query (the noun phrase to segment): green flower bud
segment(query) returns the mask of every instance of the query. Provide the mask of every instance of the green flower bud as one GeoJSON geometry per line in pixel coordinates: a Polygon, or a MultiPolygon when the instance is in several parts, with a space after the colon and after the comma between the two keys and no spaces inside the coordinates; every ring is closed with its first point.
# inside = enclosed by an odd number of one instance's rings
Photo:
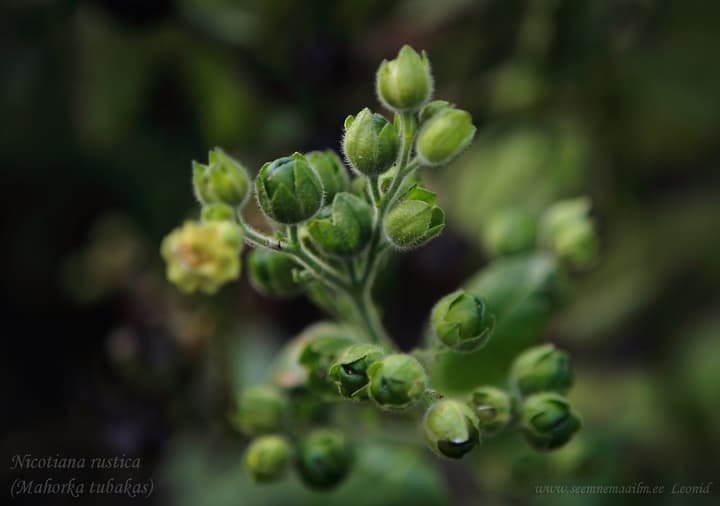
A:
{"type": "Polygon", "coordinates": [[[290,444],[284,437],[275,435],[266,435],[258,438],[253,441],[248,448],[245,455],[245,461],[247,469],[254,480],[261,483],[267,483],[277,481],[285,476],[289,467],[292,452],[290,444]]]}
{"type": "Polygon", "coordinates": [[[443,165],[448,163],[465,149],[471,142],[477,129],[472,123],[472,119],[469,113],[465,111],[448,107],[438,111],[426,122],[422,126],[417,136],[416,149],[418,156],[423,164],[428,166],[443,165]]]}
{"type": "Polygon", "coordinates": [[[373,363],[368,368],[369,385],[368,392],[370,397],[383,408],[403,409],[418,399],[426,389],[427,381],[426,374],[421,364],[412,356],[405,354],[393,354],[373,363]]]}
{"type": "Polygon", "coordinates": [[[404,250],[422,246],[440,234],[445,226],[445,215],[443,210],[434,204],[437,196],[433,193],[417,185],[410,189],[405,198],[388,213],[385,219],[385,232],[388,239],[396,248],[404,250]]]}
{"type": "Polygon", "coordinates": [[[215,293],[224,283],[239,278],[241,267],[239,257],[242,247],[242,237],[239,228],[232,223],[211,221],[200,223],[188,220],[182,227],[177,228],[165,237],[161,246],[161,253],[167,264],[166,274],[168,279],[182,291],[188,293],[199,291],[210,294],[215,293]]]}
{"type": "Polygon", "coordinates": [[[561,447],[570,440],[574,433],[578,431],[582,425],[580,416],[563,396],[552,392],[543,392],[531,396],[525,399],[521,408],[521,419],[522,433],[529,444],[539,450],[551,450],[561,447]]]}
{"type": "Polygon", "coordinates": [[[342,162],[336,153],[329,149],[325,151],[314,151],[304,154],[305,158],[321,179],[323,188],[325,192],[324,202],[331,202],[337,193],[344,191],[348,188],[349,180],[349,176],[342,162]]]}
{"type": "Polygon", "coordinates": [[[492,253],[500,255],[508,255],[528,251],[535,245],[537,237],[537,221],[533,215],[524,209],[507,209],[493,215],[490,219],[485,230],[484,238],[486,246],[492,253]]]}
{"type": "Polygon", "coordinates": [[[248,435],[264,434],[279,431],[283,426],[288,410],[288,401],[281,391],[270,385],[256,385],[245,388],[238,397],[235,411],[231,414],[230,419],[235,428],[248,435]]]}
{"type": "Polygon", "coordinates": [[[516,358],[512,365],[510,375],[511,381],[517,390],[524,395],[545,391],[553,391],[561,393],[567,392],[572,385],[573,379],[569,357],[566,352],[556,349],[553,344],[544,344],[527,349],[516,358]]]}
{"type": "Polygon", "coordinates": [[[314,336],[304,347],[299,356],[299,363],[308,370],[307,386],[318,393],[330,396],[337,396],[338,392],[337,387],[333,381],[329,379],[328,372],[331,366],[345,349],[352,344],[354,344],[350,338],[339,334],[328,334],[314,336]]]}
{"type": "Polygon", "coordinates": [[[340,394],[345,397],[362,399],[367,397],[366,386],[368,382],[367,370],[370,365],[383,357],[383,352],[379,347],[370,344],[360,343],[348,347],[342,352],[330,368],[329,372],[329,376],[338,386],[340,394]]]}
{"type": "Polygon", "coordinates": [[[424,433],[428,445],[436,454],[452,459],[460,459],[478,444],[479,440],[478,422],[476,416],[468,406],[461,402],[449,399],[444,399],[436,402],[426,412],[424,420],[424,433]]]}
{"type": "Polygon", "coordinates": [[[350,444],[341,432],[331,429],[319,429],[312,432],[301,441],[298,453],[297,466],[300,477],[304,484],[314,489],[323,490],[328,490],[339,484],[347,475],[351,467],[353,459],[353,453],[350,444]]]}
{"type": "Polygon", "coordinates": [[[478,297],[468,293],[463,290],[459,290],[444,297],[437,302],[432,311],[431,319],[433,330],[443,344],[456,351],[469,352],[479,349],[487,343],[494,325],[494,317],[490,314],[482,300],[478,297]]]}
{"type": "Polygon", "coordinates": [[[345,136],[343,140],[343,150],[351,166],[357,173],[372,176],[377,176],[388,170],[396,160],[399,152],[399,140],[394,126],[382,115],[373,113],[366,107],[354,117],[349,115],[345,122],[345,136]]]}
{"type": "Polygon", "coordinates": [[[270,219],[283,224],[296,224],[311,218],[321,208],[323,201],[323,189],[321,179],[302,154],[296,153],[289,157],[284,157],[265,164],[260,170],[255,182],[256,191],[258,202],[262,210],[270,219]]]}
{"type": "Polygon", "coordinates": [[[209,165],[204,165],[193,161],[193,179],[196,196],[201,203],[206,204],[221,202],[235,207],[244,205],[249,195],[250,179],[246,169],[239,163],[218,147],[209,152],[209,165]]]}
{"type": "Polygon", "coordinates": [[[423,123],[429,120],[433,116],[437,113],[445,109],[453,107],[453,104],[443,100],[436,100],[426,104],[420,111],[418,117],[419,121],[423,123]]]}
{"type": "Polygon", "coordinates": [[[584,197],[558,202],[549,208],[544,214],[541,220],[541,226],[543,239],[555,252],[560,258],[566,260],[578,268],[585,268],[592,264],[597,254],[597,238],[595,228],[589,214],[591,204],[589,199],[584,197]]]}
{"type": "Polygon", "coordinates": [[[299,294],[306,286],[292,273],[303,269],[290,255],[263,248],[256,248],[249,255],[247,261],[250,282],[257,291],[267,296],[281,298],[289,297],[299,294]]]}
{"type": "Polygon", "coordinates": [[[359,253],[369,242],[372,231],[373,213],[371,208],[366,201],[349,193],[341,192],[336,195],[332,203],[332,207],[327,207],[316,217],[308,223],[307,230],[315,245],[327,254],[347,257],[359,253]]]}
{"type": "Polygon", "coordinates": [[[389,109],[397,111],[411,111],[419,109],[429,98],[432,94],[433,84],[429,61],[425,52],[420,55],[410,46],[405,45],[400,50],[396,59],[389,61],[383,60],[378,70],[376,78],[376,90],[379,98],[383,105],[389,109]]]}
{"type": "Polygon", "coordinates": [[[235,218],[235,211],[229,205],[221,203],[211,203],[203,206],[201,213],[202,221],[205,222],[217,221],[222,222],[234,222],[235,218]]]}
{"type": "Polygon", "coordinates": [[[506,428],[511,422],[513,415],[513,402],[510,396],[502,390],[491,386],[485,386],[474,389],[470,396],[469,405],[476,416],[478,420],[478,426],[481,431],[486,434],[494,434],[506,428]]]}

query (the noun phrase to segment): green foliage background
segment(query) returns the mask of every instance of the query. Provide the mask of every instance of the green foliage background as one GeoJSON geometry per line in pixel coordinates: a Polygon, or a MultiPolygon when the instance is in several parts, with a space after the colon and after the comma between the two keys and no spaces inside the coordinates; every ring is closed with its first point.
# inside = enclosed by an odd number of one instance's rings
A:
{"type": "Polygon", "coordinates": [[[180,0],[48,2],[5,2],[1,14],[0,106],[4,221],[2,228],[8,287],[2,311],[7,357],[2,447],[5,453],[142,455],[141,477],[153,476],[159,488],[150,500],[160,504],[625,504],[715,504],[719,480],[720,287],[720,92],[720,4],[711,1],[613,0],[473,0],[380,2],[180,0]],[[389,327],[407,349],[421,339],[432,302],[470,279],[488,260],[483,241],[486,222],[496,211],[517,205],[537,214],[555,199],[590,194],[601,234],[601,259],[590,273],[578,275],[560,301],[543,296],[548,284],[569,281],[545,278],[540,256],[531,272],[504,264],[467,281],[476,287],[503,286],[529,323],[514,329],[512,319],[498,329],[491,345],[471,357],[449,358],[447,388],[461,390],[476,380],[498,382],[514,354],[527,343],[546,338],[570,350],[576,369],[577,387],[570,396],[586,420],[581,436],[556,454],[536,455],[512,438],[489,440],[464,464],[439,464],[399,422],[368,418],[378,429],[358,437],[363,446],[353,478],[335,493],[317,496],[293,481],[273,488],[250,485],[241,465],[242,440],[228,428],[227,403],[239,386],[267,378],[270,359],[283,343],[321,315],[305,301],[272,302],[252,293],[245,280],[212,299],[182,297],[164,282],[157,246],[163,234],[192,212],[190,159],[203,160],[207,149],[218,144],[256,170],[263,162],[297,150],[338,148],[343,118],[367,105],[377,108],[372,88],[376,65],[406,42],[429,51],[439,92],[472,113],[480,132],[472,148],[450,167],[428,177],[448,215],[449,229],[437,243],[392,262],[381,293],[389,327]],[[664,485],[668,491],[660,497],[535,495],[535,484],[630,484],[664,485]],[[672,485],[714,482],[709,496],[672,496],[672,485]]]}

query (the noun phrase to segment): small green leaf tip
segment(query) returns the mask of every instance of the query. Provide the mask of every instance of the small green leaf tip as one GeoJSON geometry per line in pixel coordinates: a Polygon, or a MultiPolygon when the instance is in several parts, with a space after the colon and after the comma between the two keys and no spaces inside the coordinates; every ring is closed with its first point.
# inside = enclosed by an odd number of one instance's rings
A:
{"type": "Polygon", "coordinates": [[[309,152],[304,155],[310,165],[320,177],[325,194],[324,202],[327,203],[331,202],[336,194],[347,190],[349,186],[349,175],[338,155],[332,150],[314,151],[309,152]]]}
{"type": "Polygon", "coordinates": [[[472,410],[465,404],[456,400],[448,399],[443,399],[434,403],[426,412],[423,424],[425,437],[428,445],[436,454],[451,459],[460,459],[477,445],[479,440],[478,420],[472,410]]]}
{"type": "Polygon", "coordinates": [[[344,257],[354,256],[362,251],[369,242],[372,232],[373,212],[371,207],[365,200],[346,192],[336,194],[331,206],[325,208],[307,224],[307,231],[314,244],[321,250],[330,255],[344,257]]]}
{"type": "Polygon", "coordinates": [[[476,128],[472,123],[472,118],[468,112],[450,107],[444,107],[433,114],[421,127],[417,137],[416,146],[417,155],[423,164],[429,166],[445,165],[462,152],[472,141],[476,132],[476,128]]]}
{"type": "Polygon", "coordinates": [[[593,221],[589,216],[591,205],[590,199],[586,197],[582,197],[556,202],[545,212],[541,219],[541,234],[543,243],[549,245],[559,258],[566,261],[573,266],[580,269],[586,268],[592,265],[597,255],[598,245],[597,235],[593,221]]]}
{"type": "Polygon", "coordinates": [[[245,455],[245,464],[252,478],[259,483],[268,483],[275,482],[281,479],[286,475],[290,465],[292,453],[291,445],[286,438],[276,435],[268,435],[259,437],[253,441],[248,448],[245,455]]]}
{"type": "Polygon", "coordinates": [[[209,163],[205,165],[193,161],[193,179],[195,194],[201,204],[222,203],[234,207],[243,207],[249,196],[250,178],[244,166],[228,155],[219,147],[209,152],[209,163]]]}
{"type": "Polygon", "coordinates": [[[263,165],[255,181],[255,186],[258,203],[262,211],[272,220],[276,222],[289,225],[303,222],[315,215],[323,204],[323,188],[321,179],[302,154],[296,153],[289,157],[284,157],[263,165]]]}
{"type": "Polygon", "coordinates": [[[350,346],[344,350],[330,368],[329,372],[329,376],[338,386],[339,392],[343,397],[357,399],[363,399],[367,398],[366,386],[368,382],[367,370],[371,364],[382,358],[383,352],[380,348],[374,345],[364,343],[361,343],[350,346]]]}
{"type": "Polygon", "coordinates": [[[283,428],[288,412],[288,400],[280,390],[270,385],[254,385],[246,388],[239,394],[234,412],[230,416],[231,422],[236,429],[247,435],[265,434],[279,431],[283,428]]]}
{"type": "Polygon", "coordinates": [[[386,237],[390,243],[398,249],[405,250],[422,246],[439,235],[445,227],[445,213],[441,208],[435,205],[435,194],[416,184],[407,194],[404,199],[393,208],[386,216],[384,225],[386,237]]]}
{"type": "Polygon", "coordinates": [[[548,343],[527,349],[516,358],[511,367],[510,378],[512,384],[517,391],[524,395],[529,395],[537,392],[548,391],[554,391],[560,393],[565,393],[572,387],[573,379],[569,356],[566,352],[556,349],[553,344],[548,343]]]}
{"type": "Polygon", "coordinates": [[[414,357],[406,354],[393,354],[371,364],[368,369],[369,385],[368,391],[370,398],[382,407],[390,409],[403,409],[418,400],[426,389],[427,383],[427,378],[424,368],[414,357]]]}
{"type": "Polygon", "coordinates": [[[442,343],[455,351],[466,352],[474,351],[484,346],[489,340],[494,324],[494,317],[490,314],[481,298],[468,293],[463,290],[459,290],[444,297],[437,302],[432,311],[431,321],[434,332],[442,343]]]}
{"type": "Polygon", "coordinates": [[[304,484],[314,489],[321,490],[329,490],[340,484],[346,477],[352,465],[353,459],[353,453],[352,448],[346,437],[339,431],[331,429],[319,429],[312,432],[302,439],[300,443],[296,465],[301,479],[304,484]]]}
{"type": "Polygon", "coordinates": [[[174,230],[165,237],[161,245],[161,253],[167,265],[166,270],[167,278],[184,293],[201,292],[213,294],[224,284],[239,277],[241,269],[239,255],[242,249],[242,237],[240,229],[234,224],[227,221],[211,221],[201,222],[189,221],[174,230]]]}
{"type": "Polygon", "coordinates": [[[481,386],[472,391],[468,404],[477,418],[480,431],[484,434],[490,435],[495,434],[504,429],[509,425],[513,417],[513,402],[511,397],[504,391],[491,386],[481,386]]]}
{"type": "Polygon", "coordinates": [[[416,111],[430,98],[433,88],[433,83],[430,66],[426,53],[418,54],[412,47],[405,45],[400,50],[396,58],[392,60],[382,62],[377,72],[376,79],[376,91],[379,99],[386,108],[395,111],[416,111]]]}
{"type": "Polygon", "coordinates": [[[579,414],[572,408],[567,399],[557,393],[549,392],[543,392],[530,396],[524,400],[521,407],[521,424],[523,436],[532,447],[540,451],[556,449],[566,444],[581,427],[582,423],[579,414]]]}
{"type": "Polygon", "coordinates": [[[360,174],[371,176],[377,176],[387,171],[395,162],[398,156],[400,146],[397,133],[393,125],[382,115],[373,113],[366,107],[352,119],[348,118],[345,123],[346,127],[343,143],[343,151],[353,170],[360,174]]]}
{"type": "Polygon", "coordinates": [[[301,266],[289,255],[264,248],[255,248],[248,256],[247,263],[250,282],[255,289],[266,296],[278,298],[284,298],[291,297],[300,293],[305,289],[306,283],[298,280],[294,273],[302,270],[301,266]]]}

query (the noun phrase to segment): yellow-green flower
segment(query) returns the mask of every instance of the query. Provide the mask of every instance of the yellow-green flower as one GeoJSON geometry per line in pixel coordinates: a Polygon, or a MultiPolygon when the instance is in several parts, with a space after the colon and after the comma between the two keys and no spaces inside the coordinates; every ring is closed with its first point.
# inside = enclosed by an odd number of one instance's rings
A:
{"type": "Polygon", "coordinates": [[[182,291],[188,293],[199,291],[213,295],[224,283],[239,278],[241,267],[239,256],[242,247],[242,239],[239,229],[231,222],[203,222],[189,221],[174,230],[163,239],[160,252],[167,263],[167,278],[182,291]]]}

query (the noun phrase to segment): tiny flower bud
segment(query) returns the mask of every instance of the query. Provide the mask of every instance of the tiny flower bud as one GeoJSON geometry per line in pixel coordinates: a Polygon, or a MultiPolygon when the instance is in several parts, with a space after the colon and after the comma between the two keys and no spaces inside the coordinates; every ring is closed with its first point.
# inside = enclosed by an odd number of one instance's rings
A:
{"type": "Polygon", "coordinates": [[[373,113],[366,107],[354,117],[350,116],[345,120],[345,136],[343,140],[343,149],[348,161],[357,173],[372,176],[377,176],[388,170],[397,159],[399,148],[398,136],[394,127],[383,115],[373,113]]]}
{"type": "Polygon", "coordinates": [[[366,201],[349,193],[341,192],[336,195],[332,203],[332,207],[327,207],[307,224],[307,230],[315,245],[327,254],[346,257],[359,253],[367,244],[371,236],[373,216],[372,210],[366,201]]]}
{"type": "Polygon", "coordinates": [[[511,397],[505,392],[497,388],[489,386],[475,388],[471,394],[469,402],[469,406],[477,417],[480,431],[486,434],[494,434],[502,430],[508,426],[512,419],[513,413],[513,405],[511,397]]]}
{"type": "Polygon", "coordinates": [[[319,429],[312,432],[301,441],[298,452],[297,468],[301,479],[306,485],[314,489],[323,490],[330,489],[339,484],[347,475],[352,464],[353,454],[350,444],[341,432],[331,429],[319,429]]]}
{"type": "Polygon", "coordinates": [[[368,368],[369,385],[368,392],[371,398],[382,407],[398,409],[403,409],[418,399],[426,389],[427,379],[425,372],[421,364],[412,356],[405,354],[393,354],[373,363],[368,368]]]}
{"type": "Polygon", "coordinates": [[[262,210],[270,219],[283,224],[296,224],[304,221],[314,216],[323,204],[323,194],[322,181],[304,157],[298,152],[289,157],[284,157],[263,165],[256,179],[255,184],[258,202],[262,210]]]}
{"type": "Polygon", "coordinates": [[[433,308],[431,318],[433,330],[443,344],[456,351],[469,352],[479,349],[488,342],[494,323],[494,319],[480,298],[462,290],[458,290],[440,299],[433,308]]]}
{"type": "Polygon", "coordinates": [[[433,193],[417,185],[410,189],[405,198],[388,213],[385,219],[385,232],[388,239],[396,248],[403,250],[422,246],[440,234],[445,226],[445,215],[443,210],[434,204],[437,196],[433,193]]]}
{"type": "Polygon", "coordinates": [[[338,386],[340,394],[348,398],[367,398],[367,393],[365,387],[368,383],[367,369],[373,363],[383,357],[383,352],[379,347],[369,344],[361,343],[350,346],[343,351],[331,367],[329,371],[329,376],[338,386]]]}
{"type": "Polygon", "coordinates": [[[496,255],[509,255],[524,252],[532,249],[536,242],[537,236],[537,222],[534,216],[526,210],[514,208],[501,211],[493,215],[490,219],[485,230],[484,239],[487,248],[496,255]]]}
{"type": "Polygon", "coordinates": [[[426,53],[422,51],[422,56],[409,46],[405,44],[400,50],[396,59],[388,61],[384,60],[379,67],[376,78],[376,90],[379,98],[383,105],[389,109],[397,111],[411,111],[419,109],[429,98],[432,93],[433,85],[429,62],[426,53]]]}
{"type": "Polygon", "coordinates": [[[299,293],[304,289],[305,283],[301,282],[293,275],[293,271],[298,271],[303,268],[289,255],[263,248],[256,248],[249,255],[247,261],[250,282],[257,291],[267,296],[281,298],[290,297],[299,293]]]}
{"type": "Polygon", "coordinates": [[[305,158],[321,179],[323,188],[325,192],[324,203],[331,202],[336,194],[347,190],[349,183],[349,175],[338,155],[332,150],[329,149],[325,151],[314,151],[304,154],[305,158]]]}
{"type": "Polygon", "coordinates": [[[549,208],[544,214],[541,220],[541,226],[543,241],[549,245],[561,259],[566,260],[576,267],[581,268],[588,267],[595,259],[597,252],[597,238],[594,224],[588,216],[591,204],[589,199],[584,197],[558,202],[549,208]]]}
{"type": "Polygon", "coordinates": [[[345,349],[354,342],[348,337],[334,333],[314,336],[304,347],[299,356],[299,363],[308,371],[307,386],[322,395],[333,396],[337,397],[338,391],[337,387],[333,381],[329,379],[328,372],[331,366],[345,349]]]}
{"type": "Polygon", "coordinates": [[[235,207],[244,205],[249,195],[250,179],[246,169],[238,162],[232,158],[219,148],[209,152],[209,162],[207,166],[196,162],[192,162],[193,170],[193,182],[196,198],[203,204],[219,202],[235,207]]]}
{"type": "Polygon", "coordinates": [[[574,433],[578,431],[582,425],[580,416],[563,396],[552,392],[545,392],[531,395],[522,402],[521,415],[522,433],[529,444],[539,450],[551,450],[561,447],[570,440],[574,433]]]}
{"type": "Polygon", "coordinates": [[[204,205],[201,211],[202,222],[209,222],[214,221],[223,222],[223,221],[230,222],[234,222],[235,214],[233,208],[226,204],[220,203],[211,203],[213,204],[204,205]]]}
{"type": "Polygon", "coordinates": [[[242,391],[238,398],[235,410],[230,417],[232,423],[238,430],[247,435],[252,435],[270,433],[282,429],[288,410],[288,401],[281,391],[271,385],[255,385],[246,388],[242,391]]]}
{"type": "Polygon", "coordinates": [[[233,223],[212,221],[200,223],[188,221],[181,227],[177,228],[165,237],[161,246],[161,253],[167,264],[166,277],[182,291],[188,293],[199,291],[209,294],[215,293],[224,283],[239,278],[241,267],[239,257],[242,247],[241,231],[233,223]]]}
{"type": "Polygon", "coordinates": [[[556,349],[553,344],[544,344],[527,349],[516,358],[511,368],[510,378],[516,389],[524,395],[545,391],[554,391],[560,393],[566,393],[572,385],[573,379],[569,357],[566,352],[556,349]]]}
{"type": "Polygon", "coordinates": [[[467,147],[471,142],[477,129],[472,123],[472,118],[468,112],[452,108],[444,108],[435,113],[428,121],[423,124],[418,134],[416,145],[417,154],[423,164],[431,166],[447,164],[467,147]]]}
{"type": "Polygon", "coordinates": [[[468,406],[461,402],[449,399],[444,399],[436,402],[426,412],[424,420],[424,433],[428,445],[436,454],[452,459],[460,459],[478,444],[479,440],[478,422],[476,416],[468,406]]]}
{"type": "Polygon", "coordinates": [[[418,117],[419,121],[422,123],[427,121],[433,116],[437,113],[445,109],[453,107],[453,104],[443,100],[437,100],[427,103],[420,111],[418,117]]]}
{"type": "Polygon", "coordinates": [[[259,437],[252,442],[248,448],[245,455],[245,461],[247,469],[254,480],[260,483],[267,483],[277,481],[285,476],[289,467],[292,452],[289,442],[284,437],[275,435],[268,435],[259,437]]]}

